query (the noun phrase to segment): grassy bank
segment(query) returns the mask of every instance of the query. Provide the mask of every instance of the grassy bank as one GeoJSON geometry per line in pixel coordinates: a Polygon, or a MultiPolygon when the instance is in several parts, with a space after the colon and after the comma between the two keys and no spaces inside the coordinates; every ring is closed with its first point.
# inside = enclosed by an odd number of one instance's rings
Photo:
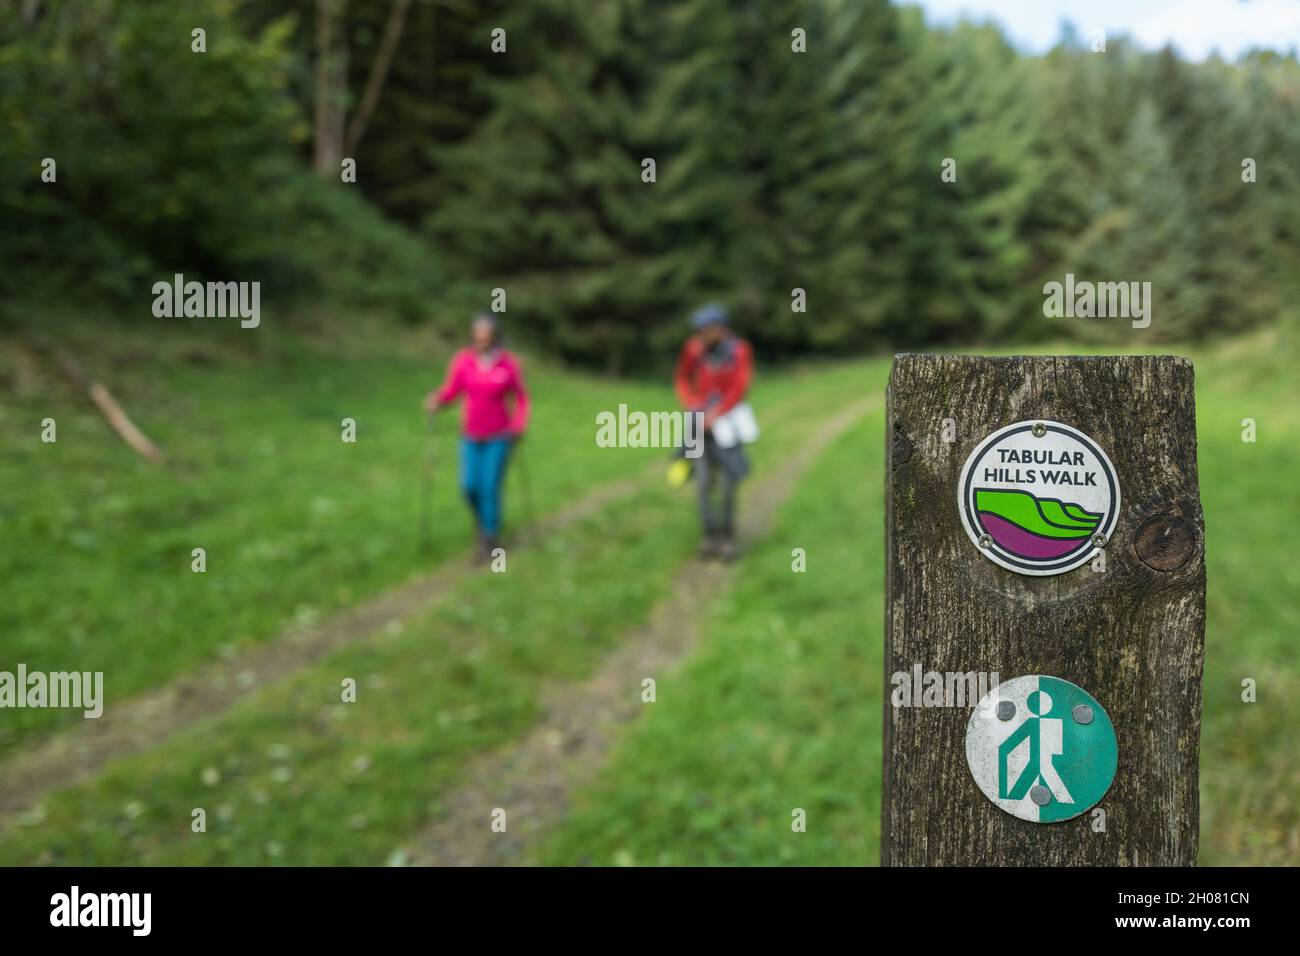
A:
{"type": "MultiPolygon", "coordinates": [[[[433,552],[417,557],[414,528],[424,436],[419,399],[439,376],[448,346],[430,341],[394,353],[367,343],[283,339],[247,355],[238,342],[104,352],[96,369],[169,456],[164,468],[139,462],[67,386],[34,372],[1,411],[5,601],[0,608],[0,668],[105,670],[108,702],[157,686],[209,659],[272,639],[419,574],[465,549],[468,522],[453,490],[453,434],[437,434],[433,552]],[[208,573],[190,573],[190,548],[207,548],[208,573]],[[40,420],[58,419],[58,444],[40,443],[40,420]],[[357,444],[338,440],[342,417],[357,419],[357,444]]],[[[537,722],[545,687],[586,677],[665,596],[696,541],[690,488],[675,493],[648,472],[662,451],[610,451],[594,446],[597,410],[672,405],[666,383],[605,380],[530,361],[537,424],[525,451],[539,511],[553,512],[613,478],[648,474],[643,490],[509,555],[508,573],[468,576],[432,611],[359,640],[139,755],[113,761],[88,782],[54,794],[0,835],[0,863],[400,863],[422,825],[439,817],[475,756],[515,741],[537,722]],[[358,682],[357,704],[339,702],[344,678],[358,682]],[[207,833],[190,831],[193,809],[206,810],[207,833]]],[[[883,411],[877,411],[828,448],[739,567],[733,587],[701,610],[703,641],[676,672],[658,678],[658,692],[560,826],[530,852],[538,863],[872,864],[879,858],[883,411]],[[806,550],[807,573],[791,572],[792,549],[806,550]],[[806,833],[791,832],[793,811],[806,812],[806,833]]],[[[1300,572],[1287,531],[1300,516],[1300,423],[1294,339],[1272,332],[1189,352],[1197,367],[1200,481],[1207,522],[1208,620],[1202,759],[1202,863],[1300,863],[1299,781],[1290,729],[1300,723],[1300,667],[1292,645],[1300,624],[1300,572]],[[1257,703],[1242,702],[1245,678],[1257,682],[1257,703]],[[1242,441],[1245,418],[1255,419],[1256,442],[1242,441]]],[[[863,395],[882,395],[889,361],[879,359],[761,373],[754,398],[766,432],[754,451],[758,474],[768,473],[833,406],[863,395]]],[[[73,717],[62,711],[6,711],[0,724],[0,749],[17,749],[73,717]]],[[[508,491],[508,510],[518,515],[518,486],[508,491]]]]}

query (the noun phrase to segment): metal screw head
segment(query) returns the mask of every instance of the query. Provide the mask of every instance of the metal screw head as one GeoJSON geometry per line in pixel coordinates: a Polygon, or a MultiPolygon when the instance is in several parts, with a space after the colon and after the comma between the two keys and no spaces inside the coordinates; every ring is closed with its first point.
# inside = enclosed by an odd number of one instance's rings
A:
{"type": "Polygon", "coordinates": [[[1037,806],[1045,806],[1051,802],[1052,796],[1050,790],[1046,787],[1040,784],[1036,784],[1030,790],[1029,797],[1037,806]]]}
{"type": "Polygon", "coordinates": [[[1033,425],[1031,431],[1034,437],[1041,438],[1047,433],[1047,426],[1040,422],[1033,425]]]}
{"type": "Polygon", "coordinates": [[[1086,725],[1091,723],[1094,718],[1094,713],[1092,708],[1086,704],[1078,704],[1073,707],[1072,714],[1074,721],[1079,724],[1086,725]]]}
{"type": "Polygon", "coordinates": [[[1103,547],[1107,541],[1106,535],[1099,533],[1093,537],[1093,542],[1096,547],[1103,547]]]}
{"type": "Polygon", "coordinates": [[[978,543],[981,548],[987,549],[991,547],[993,542],[991,536],[986,534],[980,536],[978,543]]]}
{"type": "Polygon", "coordinates": [[[1003,700],[998,703],[996,710],[997,718],[1003,721],[1009,720],[1014,716],[1016,708],[1014,702],[1007,700],[1003,700]]]}

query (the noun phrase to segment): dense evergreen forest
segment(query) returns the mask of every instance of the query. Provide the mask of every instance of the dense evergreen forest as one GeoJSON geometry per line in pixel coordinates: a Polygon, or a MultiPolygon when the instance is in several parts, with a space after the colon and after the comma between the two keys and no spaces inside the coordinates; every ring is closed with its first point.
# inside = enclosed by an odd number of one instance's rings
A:
{"type": "Polygon", "coordinates": [[[125,321],[147,314],[152,282],[171,277],[261,281],[266,309],[302,314],[323,303],[342,315],[380,311],[460,329],[467,311],[506,289],[510,322],[537,346],[569,360],[616,370],[637,366],[679,339],[686,311],[707,297],[730,304],[742,329],[770,354],[1133,334],[1127,323],[1044,318],[1043,285],[1071,274],[1094,280],[1151,281],[1156,319],[1144,333],[1152,341],[1187,340],[1267,321],[1294,293],[1300,262],[1300,73],[1295,52],[1191,63],[1169,50],[1143,51],[1125,38],[1064,34],[1047,56],[1024,56],[992,25],[927,26],[918,9],[871,0],[195,0],[182,4],[92,0],[12,0],[0,6],[0,290],[9,317],[53,296],[106,304],[125,321]]]}

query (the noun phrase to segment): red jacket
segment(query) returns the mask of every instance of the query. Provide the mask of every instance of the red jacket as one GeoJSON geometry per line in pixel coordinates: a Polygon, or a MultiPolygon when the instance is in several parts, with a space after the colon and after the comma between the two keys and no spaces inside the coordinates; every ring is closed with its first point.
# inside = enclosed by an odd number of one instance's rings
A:
{"type": "Polygon", "coordinates": [[[745,398],[752,376],[752,352],[747,342],[731,334],[710,351],[698,336],[693,336],[686,341],[678,361],[675,376],[675,387],[681,403],[689,410],[711,410],[718,414],[724,414],[745,398]]]}

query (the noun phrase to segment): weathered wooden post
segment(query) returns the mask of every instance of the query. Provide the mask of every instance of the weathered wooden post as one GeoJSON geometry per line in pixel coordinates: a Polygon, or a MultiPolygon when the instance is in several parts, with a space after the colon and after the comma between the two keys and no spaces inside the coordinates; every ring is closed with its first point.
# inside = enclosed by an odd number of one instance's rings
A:
{"type": "Polygon", "coordinates": [[[1004,357],[897,355],[888,395],[884,752],[882,858],[884,865],[1193,865],[1198,845],[1198,760],[1204,632],[1204,526],[1198,493],[1192,364],[1179,357],[1004,357]]]}

